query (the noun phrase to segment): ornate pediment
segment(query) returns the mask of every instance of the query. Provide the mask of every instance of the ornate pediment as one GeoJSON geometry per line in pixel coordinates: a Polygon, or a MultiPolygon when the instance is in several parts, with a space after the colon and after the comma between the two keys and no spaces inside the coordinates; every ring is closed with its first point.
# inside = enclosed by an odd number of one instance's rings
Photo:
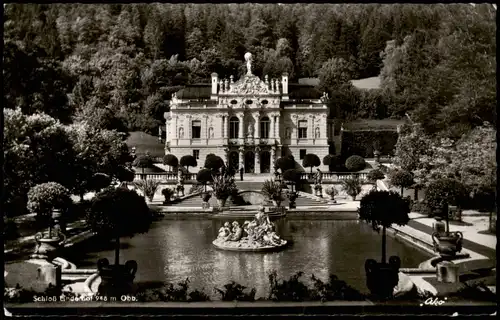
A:
{"type": "Polygon", "coordinates": [[[225,93],[229,94],[240,95],[267,95],[274,93],[269,89],[267,84],[256,76],[254,75],[245,75],[245,76],[230,86],[230,89],[225,93]]]}

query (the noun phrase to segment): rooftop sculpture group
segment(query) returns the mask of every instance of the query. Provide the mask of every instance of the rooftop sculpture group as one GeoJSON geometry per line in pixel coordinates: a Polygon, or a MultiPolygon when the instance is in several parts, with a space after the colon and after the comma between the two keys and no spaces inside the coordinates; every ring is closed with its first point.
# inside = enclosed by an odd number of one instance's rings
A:
{"type": "Polygon", "coordinates": [[[230,250],[253,251],[265,251],[284,247],[287,243],[287,241],[280,238],[280,237],[276,232],[276,226],[270,221],[268,216],[264,213],[264,209],[262,207],[252,221],[245,221],[241,227],[237,221],[233,221],[232,224],[226,222],[219,230],[218,238],[213,241],[214,245],[220,249],[230,250]]]}

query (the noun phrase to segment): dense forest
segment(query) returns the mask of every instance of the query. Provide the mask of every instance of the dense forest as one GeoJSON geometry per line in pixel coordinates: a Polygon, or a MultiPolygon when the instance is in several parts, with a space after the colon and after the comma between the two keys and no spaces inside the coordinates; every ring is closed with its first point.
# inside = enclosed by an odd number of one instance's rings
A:
{"type": "Polygon", "coordinates": [[[412,120],[422,123],[429,133],[457,137],[486,121],[496,124],[496,23],[496,9],[490,4],[475,5],[463,4],[286,4],[150,4],[7,4],[4,9],[4,107],[19,108],[26,114],[43,112],[65,123],[82,120],[89,124],[100,128],[157,132],[172,93],[187,84],[205,82],[214,71],[222,77],[239,76],[244,72],[243,54],[248,51],[254,54],[254,74],[277,76],[287,71],[293,80],[304,77],[319,77],[320,89],[329,93],[332,115],[339,119],[404,117],[408,113],[412,120]],[[352,87],[349,80],[381,75],[382,89],[365,92],[352,87]]]}

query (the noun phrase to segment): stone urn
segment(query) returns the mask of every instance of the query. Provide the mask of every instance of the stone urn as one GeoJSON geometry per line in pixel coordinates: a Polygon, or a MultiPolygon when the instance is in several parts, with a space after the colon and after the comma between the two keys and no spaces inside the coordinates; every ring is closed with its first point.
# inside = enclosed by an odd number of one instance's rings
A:
{"type": "Polygon", "coordinates": [[[317,184],[314,186],[315,194],[315,195],[319,197],[323,197],[322,192],[322,188],[321,184],[317,184]]]}
{"type": "Polygon", "coordinates": [[[291,191],[293,192],[288,193],[289,205],[289,209],[294,209],[296,208],[296,204],[295,201],[298,197],[297,193],[295,191],[291,191]]]}
{"type": "Polygon", "coordinates": [[[203,202],[208,203],[212,196],[210,192],[203,192],[201,195],[201,197],[203,201],[203,202]]]}
{"type": "Polygon", "coordinates": [[[102,278],[98,288],[98,293],[101,295],[117,297],[123,295],[130,294],[133,289],[133,282],[138,266],[135,260],[128,260],[124,265],[110,265],[108,259],[104,258],[98,260],[97,264],[99,276],[102,278]]]}
{"type": "Polygon", "coordinates": [[[391,256],[389,259],[389,263],[380,263],[372,259],[366,260],[365,267],[367,286],[373,296],[382,299],[387,299],[393,297],[394,288],[398,285],[399,279],[399,269],[401,265],[401,261],[399,257],[395,256],[391,256]]]}
{"type": "Polygon", "coordinates": [[[177,183],[176,189],[177,193],[177,197],[181,197],[182,196],[183,198],[184,194],[184,187],[180,182],[178,185],[177,183]]]}
{"type": "Polygon", "coordinates": [[[435,232],[432,234],[432,238],[434,247],[434,251],[439,253],[441,257],[445,258],[450,258],[455,256],[458,251],[459,253],[462,249],[462,245],[463,235],[461,232],[447,232],[441,233],[435,232]]]}
{"type": "Polygon", "coordinates": [[[67,239],[62,233],[52,234],[49,238],[49,234],[44,234],[40,232],[35,235],[36,248],[32,258],[51,260],[56,257],[59,248],[61,243],[67,239]]]}
{"type": "Polygon", "coordinates": [[[225,207],[226,201],[228,199],[217,199],[217,203],[219,207],[220,208],[221,208],[225,207]]]}
{"type": "Polygon", "coordinates": [[[379,150],[375,150],[374,153],[375,162],[378,163],[380,163],[380,154],[381,154],[379,150]]]}

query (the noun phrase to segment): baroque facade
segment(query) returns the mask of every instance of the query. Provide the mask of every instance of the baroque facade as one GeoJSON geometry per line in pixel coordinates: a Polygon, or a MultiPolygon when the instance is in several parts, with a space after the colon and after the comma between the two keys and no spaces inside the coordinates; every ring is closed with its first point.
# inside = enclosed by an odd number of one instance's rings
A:
{"type": "MultiPolygon", "coordinates": [[[[244,56],[247,61],[247,74],[235,82],[233,76],[228,79],[219,79],[216,73],[211,74],[211,84],[189,85],[174,94],[170,102],[170,112],[165,112],[166,126],[166,135],[165,146],[166,154],[173,154],[179,159],[185,155],[191,154],[197,159],[199,168],[203,166],[206,155],[213,153],[225,160],[226,164],[237,169],[244,168],[245,173],[272,173],[275,159],[288,154],[292,155],[300,166],[305,153],[314,153],[322,160],[329,150],[328,142],[333,130],[332,124],[328,122],[328,109],[324,101],[324,96],[311,85],[288,84],[288,75],[284,73],[280,79],[270,79],[266,76],[263,80],[251,73],[251,53],[244,56]]],[[[320,170],[328,170],[326,166],[321,165],[320,170]]]]}

